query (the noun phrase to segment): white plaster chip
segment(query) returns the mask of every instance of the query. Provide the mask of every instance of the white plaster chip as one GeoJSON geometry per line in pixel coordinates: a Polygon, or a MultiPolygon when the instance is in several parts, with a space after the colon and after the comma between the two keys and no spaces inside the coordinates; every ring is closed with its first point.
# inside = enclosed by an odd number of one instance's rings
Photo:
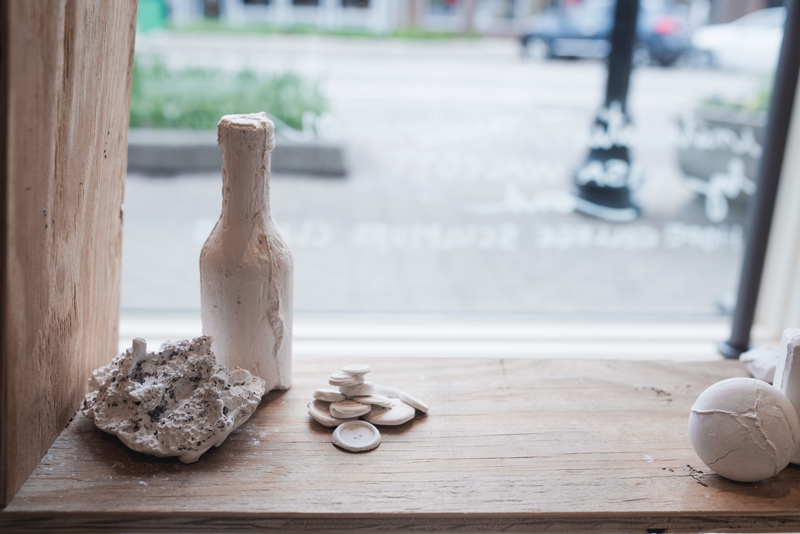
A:
{"type": "Polygon", "coordinates": [[[377,428],[371,424],[360,420],[352,420],[344,423],[337,427],[333,433],[332,440],[335,445],[352,452],[361,452],[370,450],[375,448],[381,443],[381,435],[377,428]]]}
{"type": "Polygon", "coordinates": [[[363,415],[363,419],[373,424],[380,425],[393,426],[400,425],[414,418],[417,413],[413,407],[398,399],[392,399],[392,404],[390,409],[373,406],[371,410],[368,414],[363,415]]]}
{"type": "Polygon", "coordinates": [[[387,408],[391,408],[391,398],[381,395],[370,395],[368,396],[358,396],[352,397],[352,401],[353,400],[362,404],[370,405],[374,405],[387,408]]]}
{"type": "Polygon", "coordinates": [[[341,386],[340,389],[341,393],[347,395],[348,397],[361,396],[368,396],[373,394],[374,390],[374,386],[372,382],[367,381],[362,384],[357,385],[353,386],[341,386]]]}
{"type": "MultiPolygon", "coordinates": [[[[788,398],[797,413],[800,414],[800,328],[788,328],[783,333],[778,361],[775,373],[774,385],[788,398]]],[[[795,464],[800,464],[800,443],[791,461],[795,464]]]]}
{"type": "Polygon", "coordinates": [[[331,427],[336,427],[346,421],[345,419],[339,419],[330,415],[330,403],[319,400],[314,400],[308,403],[308,412],[311,417],[324,426],[331,427]]]}
{"type": "Polygon", "coordinates": [[[776,388],[763,381],[752,378],[731,378],[712,385],[699,396],[691,410],[689,421],[689,435],[696,453],[707,466],[721,476],[741,482],[755,482],[774,476],[787,466],[800,442],[800,421],[789,400],[776,388]]]}
{"type": "Polygon", "coordinates": [[[342,372],[349,374],[356,375],[365,375],[371,371],[371,369],[368,365],[357,364],[353,365],[349,365],[342,368],[342,372]]]}
{"type": "Polygon", "coordinates": [[[407,404],[411,405],[413,407],[423,413],[428,413],[429,407],[425,402],[418,398],[406,393],[401,391],[399,395],[399,399],[407,404]]]}
{"type": "Polygon", "coordinates": [[[369,412],[371,407],[351,400],[346,400],[346,401],[330,403],[330,415],[336,418],[349,419],[356,418],[369,412]]]}
{"type": "Polygon", "coordinates": [[[265,391],[265,381],[238,367],[229,372],[225,366],[217,363],[211,349],[212,338],[205,336],[190,341],[166,342],[157,353],[147,353],[144,339],[136,338],[133,348],[114,358],[110,364],[93,372],[90,382],[93,391],[85,397],[82,412],[93,420],[99,429],[118,436],[124,444],[135,451],[161,457],[176,456],[184,463],[194,462],[212,446],[219,446],[231,432],[245,422],[255,410],[265,391]]]}
{"type": "Polygon", "coordinates": [[[751,350],[741,354],[739,360],[744,363],[748,371],[754,378],[759,379],[772,384],[774,380],[776,368],[782,349],[778,346],[763,346],[751,350]]]}
{"type": "Polygon", "coordinates": [[[330,376],[329,380],[329,384],[333,386],[342,386],[346,387],[355,386],[364,383],[364,379],[363,375],[354,375],[342,372],[343,371],[337,371],[330,376]]]}
{"type": "Polygon", "coordinates": [[[314,399],[329,402],[338,402],[343,401],[347,399],[346,395],[342,394],[338,389],[328,388],[320,388],[315,390],[313,395],[314,399]]]}

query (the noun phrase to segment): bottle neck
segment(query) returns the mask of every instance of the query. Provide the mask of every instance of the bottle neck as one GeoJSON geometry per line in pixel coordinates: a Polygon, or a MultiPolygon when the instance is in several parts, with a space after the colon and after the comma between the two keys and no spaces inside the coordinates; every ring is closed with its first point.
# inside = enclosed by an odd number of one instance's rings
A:
{"type": "Polygon", "coordinates": [[[270,220],[269,189],[270,174],[268,170],[270,161],[270,155],[262,153],[260,158],[254,157],[249,161],[244,161],[240,156],[233,161],[228,157],[224,157],[223,170],[223,195],[222,218],[225,226],[251,228],[254,224],[270,220]]]}
{"type": "Polygon", "coordinates": [[[244,126],[240,123],[233,126],[225,126],[221,124],[218,141],[222,150],[223,162],[223,197],[222,218],[223,226],[236,230],[247,231],[257,224],[265,225],[270,219],[269,195],[270,165],[270,154],[274,144],[271,130],[249,127],[250,123],[245,121],[244,126]]]}

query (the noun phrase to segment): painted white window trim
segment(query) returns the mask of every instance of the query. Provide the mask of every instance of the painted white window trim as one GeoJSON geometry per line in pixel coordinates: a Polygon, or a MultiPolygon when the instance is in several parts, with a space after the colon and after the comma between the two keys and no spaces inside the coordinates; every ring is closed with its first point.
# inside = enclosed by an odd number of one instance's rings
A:
{"type": "Polygon", "coordinates": [[[788,327],[800,326],[800,89],[796,94],[780,183],[777,196],[766,259],[756,311],[755,326],[760,334],[753,336],[753,342],[758,344],[767,343],[778,344],[783,330],[788,327]]]}
{"type": "MultiPolygon", "coordinates": [[[[730,329],[729,321],[707,320],[674,322],[662,321],[630,321],[517,319],[492,315],[470,318],[433,317],[421,315],[373,316],[310,315],[298,314],[293,321],[294,357],[416,357],[469,358],[476,357],[671,360],[689,361],[722,359],[715,346],[720,340],[727,339],[730,329]]],[[[120,352],[130,345],[133,337],[143,336],[151,346],[157,346],[168,339],[192,338],[201,334],[200,314],[187,316],[165,314],[153,315],[123,314],[120,326],[120,352]]]]}

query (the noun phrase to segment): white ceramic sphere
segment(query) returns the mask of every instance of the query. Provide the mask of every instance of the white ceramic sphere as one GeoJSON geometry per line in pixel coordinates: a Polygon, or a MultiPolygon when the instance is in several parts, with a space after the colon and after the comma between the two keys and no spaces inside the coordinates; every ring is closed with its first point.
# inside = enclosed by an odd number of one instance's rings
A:
{"type": "Polygon", "coordinates": [[[712,385],[699,396],[691,410],[689,422],[689,433],[692,444],[698,456],[714,472],[728,479],[743,482],[755,482],[769,478],[777,474],[788,465],[800,442],[800,421],[792,405],[783,393],[766,382],[752,378],[731,378],[712,385]]]}

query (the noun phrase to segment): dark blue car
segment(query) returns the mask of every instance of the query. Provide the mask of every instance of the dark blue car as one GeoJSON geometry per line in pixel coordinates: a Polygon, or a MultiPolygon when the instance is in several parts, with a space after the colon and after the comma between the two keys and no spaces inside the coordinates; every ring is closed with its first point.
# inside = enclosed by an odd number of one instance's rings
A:
{"type": "MultiPolygon", "coordinates": [[[[609,37],[613,26],[615,0],[586,0],[572,8],[555,8],[533,19],[521,39],[525,55],[538,59],[559,57],[570,58],[581,57],[604,58],[610,53],[609,37]]],[[[686,7],[665,2],[645,0],[641,2],[637,24],[638,43],[634,46],[634,65],[647,65],[654,61],[663,66],[670,66],[683,54],[691,49],[691,38],[686,7]]]]}

